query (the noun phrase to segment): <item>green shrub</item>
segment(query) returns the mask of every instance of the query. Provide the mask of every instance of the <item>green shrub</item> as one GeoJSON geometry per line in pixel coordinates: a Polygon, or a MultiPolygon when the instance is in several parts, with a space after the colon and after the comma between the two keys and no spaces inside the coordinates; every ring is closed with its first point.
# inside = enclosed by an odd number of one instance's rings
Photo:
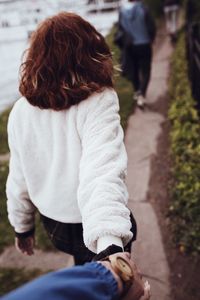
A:
{"type": "Polygon", "coordinates": [[[172,230],[174,234],[174,239],[177,245],[181,247],[182,251],[193,253],[200,253],[200,223],[199,219],[200,213],[200,132],[200,124],[198,115],[195,106],[195,100],[192,98],[190,86],[187,75],[187,64],[185,50],[185,37],[182,33],[173,56],[172,65],[172,69],[170,81],[171,106],[169,110],[169,118],[171,122],[171,149],[173,165],[172,171],[173,181],[171,188],[171,199],[170,214],[172,222],[172,230]]]}
{"type": "Polygon", "coordinates": [[[8,117],[10,110],[6,110],[5,112],[0,115],[0,144],[1,142],[0,150],[0,154],[4,154],[8,152],[9,151],[8,147],[7,136],[7,125],[8,117]]]}

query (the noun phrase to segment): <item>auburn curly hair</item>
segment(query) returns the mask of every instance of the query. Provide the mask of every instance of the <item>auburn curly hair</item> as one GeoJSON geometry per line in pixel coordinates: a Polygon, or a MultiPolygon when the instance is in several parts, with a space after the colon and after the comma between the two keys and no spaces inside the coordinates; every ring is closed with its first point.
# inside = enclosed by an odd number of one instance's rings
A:
{"type": "Polygon", "coordinates": [[[43,21],[32,35],[30,42],[30,48],[25,51],[24,55],[25,59],[20,68],[20,76],[21,74],[19,89],[20,93],[33,105],[45,109],[63,110],[82,101],[95,92],[100,92],[105,87],[113,87],[112,77],[113,73],[112,57],[108,46],[105,41],[104,37],[89,23],[79,16],[72,13],[62,12],[43,21]]]}

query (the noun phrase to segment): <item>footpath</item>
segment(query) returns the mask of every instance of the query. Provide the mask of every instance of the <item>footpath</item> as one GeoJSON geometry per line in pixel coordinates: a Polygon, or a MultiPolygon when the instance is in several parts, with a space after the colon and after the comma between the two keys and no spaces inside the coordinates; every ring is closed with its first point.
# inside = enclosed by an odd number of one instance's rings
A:
{"type": "MultiPolygon", "coordinates": [[[[157,153],[157,145],[158,137],[163,134],[161,125],[165,122],[165,118],[161,112],[155,110],[154,104],[162,97],[167,98],[167,82],[169,71],[170,58],[172,50],[168,37],[160,32],[157,38],[154,53],[152,75],[150,84],[147,95],[148,105],[144,110],[136,109],[129,119],[128,126],[125,137],[125,142],[129,158],[127,183],[130,197],[129,206],[137,220],[138,226],[138,234],[137,241],[133,244],[132,254],[151,285],[152,300],[170,300],[170,288],[169,277],[170,273],[163,245],[162,238],[156,214],[151,203],[147,201],[151,174],[151,157],[157,153]]],[[[71,256],[58,252],[43,252],[37,249],[32,257],[27,257],[20,254],[15,250],[14,246],[9,246],[0,256],[0,267],[6,267],[32,269],[51,270],[73,265],[73,260],[71,256]]],[[[7,161],[7,156],[0,158],[7,161]]]]}
{"type": "Polygon", "coordinates": [[[156,214],[152,205],[148,200],[148,194],[151,175],[151,158],[157,154],[157,144],[158,138],[162,133],[162,125],[165,120],[165,118],[161,112],[155,110],[155,104],[161,98],[167,101],[168,79],[169,74],[170,58],[172,52],[172,48],[169,39],[164,33],[160,32],[157,38],[154,50],[154,54],[151,81],[148,89],[147,98],[147,107],[143,110],[136,108],[133,115],[130,116],[126,133],[125,140],[126,147],[128,154],[128,172],[127,183],[130,197],[129,206],[133,213],[137,221],[138,227],[138,233],[137,240],[134,244],[132,250],[132,255],[136,260],[142,272],[146,275],[146,279],[150,282],[151,288],[152,300],[170,300],[170,285],[169,281],[170,275],[169,267],[163,245],[162,238],[156,214]]]}

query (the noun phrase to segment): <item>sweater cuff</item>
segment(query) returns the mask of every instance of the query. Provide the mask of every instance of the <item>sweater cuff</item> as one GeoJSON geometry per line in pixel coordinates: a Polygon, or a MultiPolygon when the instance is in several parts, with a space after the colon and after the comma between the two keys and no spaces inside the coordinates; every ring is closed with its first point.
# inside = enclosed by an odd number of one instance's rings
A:
{"type": "Polygon", "coordinates": [[[107,236],[100,237],[97,242],[97,254],[104,250],[108,247],[113,244],[122,248],[123,250],[123,244],[121,238],[115,236],[109,235],[105,235],[107,236]]]}
{"type": "Polygon", "coordinates": [[[35,231],[35,227],[30,230],[22,233],[15,232],[15,236],[19,238],[26,238],[30,236],[34,235],[35,231]]]}
{"type": "Polygon", "coordinates": [[[111,245],[93,257],[92,261],[98,261],[102,260],[106,257],[113,254],[120,252],[123,252],[123,249],[120,247],[116,245],[113,244],[111,245]]]}

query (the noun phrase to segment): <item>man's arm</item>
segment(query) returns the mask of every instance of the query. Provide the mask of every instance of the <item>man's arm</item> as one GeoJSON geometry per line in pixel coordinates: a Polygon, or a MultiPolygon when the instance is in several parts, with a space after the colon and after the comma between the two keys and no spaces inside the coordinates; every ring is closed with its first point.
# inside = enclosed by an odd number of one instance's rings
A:
{"type": "MultiPolygon", "coordinates": [[[[97,262],[87,263],[82,266],[78,266],[50,273],[41,277],[2,297],[1,300],[19,300],[23,299],[34,300],[41,300],[45,299],[52,300],[72,300],[76,299],[87,300],[114,300],[121,299],[120,295],[123,293],[123,286],[122,281],[109,262],[105,261],[106,262],[97,262]]],[[[130,289],[123,300],[148,300],[150,297],[150,288],[148,284],[143,282],[135,264],[130,259],[130,253],[120,253],[112,255],[114,256],[118,255],[129,262],[133,271],[133,283],[130,289]]]]}

